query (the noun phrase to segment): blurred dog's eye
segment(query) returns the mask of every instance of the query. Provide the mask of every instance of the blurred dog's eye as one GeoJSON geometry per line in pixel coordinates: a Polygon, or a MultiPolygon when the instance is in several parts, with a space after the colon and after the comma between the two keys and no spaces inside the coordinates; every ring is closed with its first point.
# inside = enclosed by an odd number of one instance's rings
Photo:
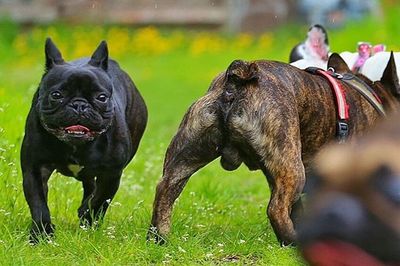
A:
{"type": "Polygon", "coordinates": [[[97,100],[101,102],[106,102],[108,98],[105,94],[99,94],[101,95],[97,96],[97,100]]]}
{"type": "Polygon", "coordinates": [[[51,93],[51,97],[56,100],[63,98],[62,94],[60,92],[56,91],[55,91],[51,93]]]}
{"type": "Polygon", "coordinates": [[[372,178],[373,183],[372,183],[375,188],[380,192],[381,192],[383,196],[397,205],[400,206],[400,177],[395,173],[387,166],[382,166],[375,172],[373,180],[372,178]]]}
{"type": "Polygon", "coordinates": [[[388,176],[383,178],[386,179],[379,183],[380,184],[379,188],[383,193],[384,196],[395,204],[400,207],[400,178],[397,176],[388,176]]]}

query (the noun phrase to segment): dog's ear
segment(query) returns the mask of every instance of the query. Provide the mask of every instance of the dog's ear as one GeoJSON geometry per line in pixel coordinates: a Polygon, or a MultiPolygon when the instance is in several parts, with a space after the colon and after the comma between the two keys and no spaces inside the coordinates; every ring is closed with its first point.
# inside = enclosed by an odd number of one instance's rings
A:
{"type": "Polygon", "coordinates": [[[351,71],[346,63],[340,55],[336,53],[332,53],[328,60],[328,68],[330,68],[330,67],[334,69],[336,73],[347,73],[351,72],[351,71]]]}
{"type": "Polygon", "coordinates": [[[381,83],[387,88],[391,88],[392,92],[396,95],[400,95],[400,86],[396,68],[396,63],[395,63],[393,51],[391,51],[390,57],[386,67],[380,80],[381,83]]]}
{"type": "Polygon", "coordinates": [[[249,63],[245,62],[241,60],[234,60],[230,65],[227,70],[227,73],[228,79],[232,79],[234,81],[238,81],[242,83],[246,83],[247,82],[256,80],[258,77],[258,67],[255,62],[249,63]]]}
{"type": "Polygon", "coordinates": [[[103,70],[107,71],[108,65],[108,49],[106,41],[103,40],[99,45],[93,54],[89,62],[88,63],[93,66],[102,68],[103,70]]]}
{"type": "Polygon", "coordinates": [[[45,44],[45,54],[46,60],[45,64],[46,72],[48,71],[55,65],[63,64],[65,62],[63,58],[62,57],[61,53],[51,39],[52,38],[47,38],[45,44]]]}

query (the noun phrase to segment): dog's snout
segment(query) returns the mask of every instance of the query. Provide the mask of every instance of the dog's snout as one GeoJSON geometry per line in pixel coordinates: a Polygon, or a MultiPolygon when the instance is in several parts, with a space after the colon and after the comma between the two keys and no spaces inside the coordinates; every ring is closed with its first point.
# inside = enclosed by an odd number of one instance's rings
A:
{"type": "Polygon", "coordinates": [[[344,239],[348,239],[362,231],[365,220],[366,214],[362,204],[352,197],[345,195],[335,195],[335,197],[328,200],[317,207],[311,208],[300,224],[299,231],[298,240],[303,244],[314,241],[317,239],[322,239],[333,236],[344,239]]]}
{"type": "Polygon", "coordinates": [[[315,213],[317,218],[323,226],[326,231],[328,232],[333,229],[333,231],[343,231],[356,232],[361,225],[365,217],[365,213],[363,205],[359,201],[352,197],[347,195],[338,193],[336,196],[326,203],[324,207],[315,213]],[[334,226],[331,228],[332,224],[334,226]]]}
{"type": "Polygon", "coordinates": [[[79,112],[80,113],[86,111],[87,107],[88,109],[88,105],[87,101],[79,99],[80,100],[76,100],[71,103],[72,108],[79,112]]]}

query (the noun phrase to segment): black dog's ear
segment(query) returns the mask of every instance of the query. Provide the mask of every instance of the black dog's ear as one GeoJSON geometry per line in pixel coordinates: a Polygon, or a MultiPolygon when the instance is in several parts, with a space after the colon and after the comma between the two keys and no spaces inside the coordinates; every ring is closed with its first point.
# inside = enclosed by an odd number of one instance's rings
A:
{"type": "Polygon", "coordinates": [[[108,65],[108,49],[106,41],[103,40],[99,45],[93,54],[89,62],[88,63],[93,66],[102,68],[103,70],[107,71],[108,65]]]}
{"type": "Polygon", "coordinates": [[[395,63],[393,51],[391,51],[390,57],[386,67],[380,80],[381,83],[387,88],[391,88],[392,93],[394,93],[394,95],[400,95],[400,86],[396,68],[396,63],[395,63]]]}
{"type": "Polygon", "coordinates": [[[328,62],[328,68],[330,68],[330,67],[334,69],[336,73],[347,73],[351,72],[351,71],[346,63],[340,55],[336,53],[334,53],[329,57],[328,62]]]}
{"type": "Polygon", "coordinates": [[[228,79],[229,78],[231,78],[237,81],[245,82],[254,80],[258,78],[258,67],[255,62],[251,63],[248,63],[241,60],[234,60],[230,65],[227,70],[228,79]]]}
{"type": "Polygon", "coordinates": [[[47,38],[46,41],[45,45],[46,67],[46,72],[48,71],[55,65],[63,64],[64,63],[64,59],[62,57],[61,53],[51,39],[52,38],[47,38]]]}

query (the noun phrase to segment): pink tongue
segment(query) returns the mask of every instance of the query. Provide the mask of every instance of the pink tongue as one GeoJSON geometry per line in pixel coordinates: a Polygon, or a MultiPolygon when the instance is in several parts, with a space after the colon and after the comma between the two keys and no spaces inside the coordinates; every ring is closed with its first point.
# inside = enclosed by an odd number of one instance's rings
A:
{"type": "Polygon", "coordinates": [[[87,132],[91,131],[86,127],[81,125],[74,125],[72,126],[66,127],[65,130],[70,131],[86,132],[87,132]]]}
{"type": "Polygon", "coordinates": [[[321,241],[310,246],[303,250],[303,254],[308,262],[312,265],[327,266],[334,266],[338,265],[347,266],[354,266],[358,265],[371,266],[381,266],[385,265],[361,249],[353,245],[344,242],[338,241],[321,241]]]}

